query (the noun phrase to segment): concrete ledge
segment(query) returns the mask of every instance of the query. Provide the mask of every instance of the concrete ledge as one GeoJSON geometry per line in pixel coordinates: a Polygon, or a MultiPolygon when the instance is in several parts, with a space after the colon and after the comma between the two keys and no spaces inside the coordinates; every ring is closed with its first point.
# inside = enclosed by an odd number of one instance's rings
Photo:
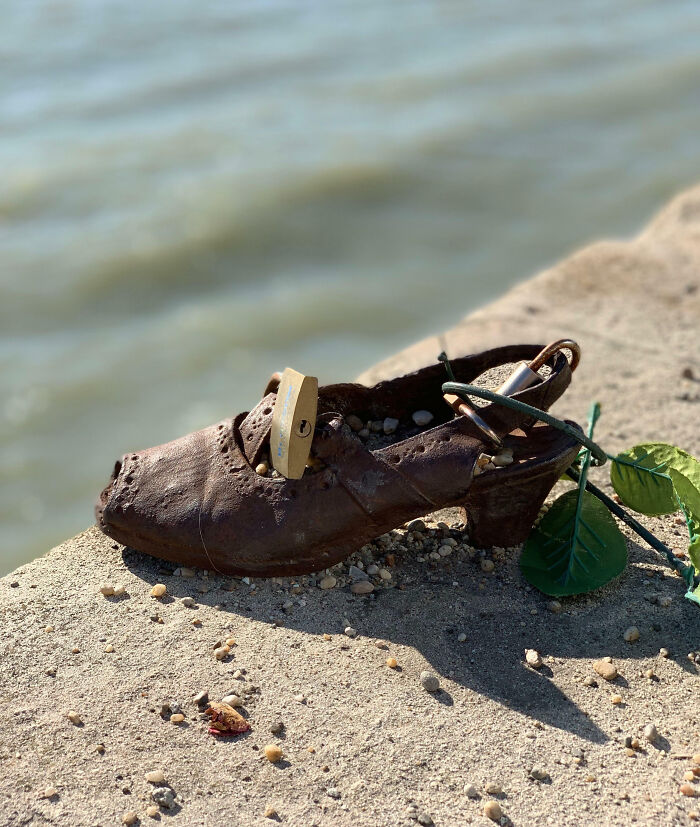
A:
{"type": "MultiPolygon", "coordinates": [[[[562,614],[549,613],[543,597],[525,587],[512,554],[487,577],[474,562],[449,558],[432,568],[406,555],[391,573],[399,587],[381,591],[376,598],[356,597],[344,589],[320,591],[313,577],[253,584],[216,577],[179,578],[150,558],[126,551],[91,528],[0,581],[0,824],[118,825],[129,810],[148,825],[151,788],[143,774],[161,768],[176,795],[176,806],[156,818],[181,825],[271,824],[265,808],[275,808],[278,823],[298,825],[413,825],[418,814],[438,825],[484,824],[485,783],[502,784],[501,807],[514,824],[685,824],[694,801],[677,793],[690,754],[700,752],[698,669],[686,656],[700,645],[698,610],[682,598],[681,584],[652,553],[629,538],[630,567],[617,582],[591,596],[565,601],[562,614]],[[232,692],[244,696],[253,731],[235,740],[210,738],[191,698],[204,688],[214,700],[232,692]],[[593,659],[612,655],[621,676],[614,685],[584,686],[593,659]],[[653,721],[660,739],[629,758],[622,742],[653,721]],[[179,700],[187,719],[181,726],[164,721],[158,712],[167,699],[179,700]],[[422,689],[418,678],[424,668],[439,674],[443,691],[433,696],[422,689]],[[212,646],[230,635],[238,641],[228,661],[216,661],[212,646]],[[540,673],[523,665],[524,648],[537,648],[546,658],[540,673]],[[261,754],[271,741],[281,745],[286,761],[272,766],[261,754]],[[126,586],[125,596],[105,599],[98,591],[104,581],[126,586]],[[546,768],[552,779],[543,783],[527,777],[533,764],[546,768]],[[160,602],[149,595],[154,582],[166,583],[170,595],[160,602]],[[640,627],[640,642],[625,644],[622,634],[630,624],[640,627]],[[667,608],[644,600],[652,592],[673,598],[667,608]],[[465,784],[476,784],[482,797],[475,801],[464,795],[465,784]],[[389,653],[398,659],[400,672],[384,666],[389,653]],[[281,737],[269,731],[278,719],[286,724],[281,737]],[[198,609],[182,606],[182,596],[194,596],[198,609]],[[82,716],[77,727],[65,715],[70,709],[82,716]],[[352,640],[341,633],[350,624],[359,632],[352,640]],[[376,637],[387,641],[388,652],[373,645],[376,637]]],[[[649,439],[670,441],[699,454],[700,383],[680,376],[687,366],[700,377],[700,191],[699,187],[676,198],[633,242],[598,242],[528,281],[448,331],[399,353],[361,376],[366,383],[431,362],[444,347],[451,355],[507,342],[545,341],[563,335],[578,338],[584,359],[558,412],[582,420],[594,397],[604,404],[597,438],[612,451],[649,439]]],[[[667,518],[646,521],[667,543],[682,548],[686,529],[667,518]]]]}

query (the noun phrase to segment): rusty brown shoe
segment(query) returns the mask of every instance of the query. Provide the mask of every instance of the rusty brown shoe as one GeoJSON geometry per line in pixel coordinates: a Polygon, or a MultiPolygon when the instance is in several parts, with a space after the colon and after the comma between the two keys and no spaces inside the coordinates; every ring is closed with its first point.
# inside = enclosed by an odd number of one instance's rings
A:
{"type": "MultiPolygon", "coordinates": [[[[548,492],[577,455],[579,444],[570,436],[495,404],[479,408],[479,414],[512,453],[513,463],[483,471],[477,463],[482,453],[495,453],[485,436],[468,416],[458,415],[444,401],[441,387],[445,377],[443,365],[438,364],[370,387],[350,383],[322,386],[318,393],[318,412],[308,469],[300,480],[257,473],[255,468],[268,453],[276,384],[254,409],[163,445],[126,455],[118,463],[96,506],[97,524],[106,534],[129,547],[174,562],[230,574],[264,577],[305,573],[330,567],[374,538],[414,518],[448,506],[464,506],[473,546],[513,546],[526,538],[548,492]],[[393,438],[374,450],[349,424],[389,419],[400,422],[393,438]],[[418,426],[412,415],[420,409],[434,414],[430,425],[418,426]]],[[[522,345],[494,349],[451,361],[456,380],[469,383],[491,369],[534,358],[542,346],[522,345]]],[[[560,397],[571,381],[571,367],[561,351],[548,360],[549,375],[513,397],[544,411],[560,397]]]]}

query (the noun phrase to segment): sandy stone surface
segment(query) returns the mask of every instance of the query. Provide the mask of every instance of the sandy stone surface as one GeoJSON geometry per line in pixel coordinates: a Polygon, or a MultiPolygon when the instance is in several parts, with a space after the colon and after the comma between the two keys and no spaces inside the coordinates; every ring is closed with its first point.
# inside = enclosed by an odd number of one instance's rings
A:
{"type": "MultiPolygon", "coordinates": [[[[629,536],[629,567],[617,581],[589,596],[564,600],[560,614],[547,610],[547,598],[526,586],[517,568],[517,551],[486,552],[497,566],[486,575],[457,528],[438,528],[434,520],[425,532],[431,549],[452,537],[453,553],[437,561],[411,547],[401,532],[393,541],[407,548],[374,554],[392,575],[369,596],[350,593],[347,566],[338,568],[336,588],[319,589],[320,576],[252,582],[203,575],[175,577],[173,567],[121,548],[91,528],[0,581],[0,825],[119,825],[127,813],[139,824],[208,825],[488,825],[485,803],[497,799],[506,825],[687,824],[700,809],[700,800],[678,793],[692,754],[700,752],[700,669],[687,655],[700,649],[700,609],[684,600],[682,584],[653,552],[629,536]],[[193,698],[204,689],[214,701],[235,693],[253,729],[239,738],[212,738],[193,698]],[[159,769],[174,794],[174,807],[149,815],[154,785],[144,775],[159,769]],[[610,656],[619,676],[609,683],[593,669],[593,662],[610,656]],[[163,703],[180,704],[185,722],[176,725],[160,715],[163,703]],[[215,660],[214,647],[231,636],[236,642],[226,660],[215,660]],[[431,694],[420,683],[426,669],[438,677],[441,689],[431,694]],[[538,670],[526,665],[525,650],[535,648],[545,662],[538,670]],[[282,747],[283,761],[270,763],[263,752],[270,743],[282,747]],[[106,597],[98,591],[103,584],[126,587],[123,595],[106,597]],[[641,749],[626,755],[625,736],[640,738],[641,749]],[[622,636],[631,625],[639,628],[639,640],[628,644],[622,636]],[[649,744],[641,733],[652,722],[660,736],[649,744]],[[168,586],[163,599],[150,596],[156,582],[168,586]],[[195,609],[181,604],[182,597],[193,597],[195,609]]],[[[442,335],[418,344],[363,375],[366,382],[428,363],[445,347],[451,356],[503,342],[546,341],[565,334],[580,340],[584,357],[570,391],[555,410],[581,421],[595,398],[604,405],[596,437],[612,452],[649,439],[667,440],[700,454],[700,381],[681,376],[686,367],[700,379],[700,188],[676,198],[633,242],[599,242],[520,286],[442,335]]],[[[668,517],[644,522],[678,550],[686,543],[686,529],[668,517]]],[[[453,527],[459,515],[442,514],[453,527]]],[[[700,778],[690,786],[700,796],[700,778]]]]}

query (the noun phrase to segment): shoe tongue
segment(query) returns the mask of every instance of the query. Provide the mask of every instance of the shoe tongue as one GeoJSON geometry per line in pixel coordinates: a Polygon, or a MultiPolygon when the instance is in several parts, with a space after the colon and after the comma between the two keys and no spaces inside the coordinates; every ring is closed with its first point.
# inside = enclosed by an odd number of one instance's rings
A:
{"type": "Polygon", "coordinates": [[[244,452],[249,463],[254,466],[258,464],[265,444],[269,437],[273,411],[277,394],[273,392],[266,395],[258,404],[245,418],[241,423],[239,428],[242,439],[244,452]]]}

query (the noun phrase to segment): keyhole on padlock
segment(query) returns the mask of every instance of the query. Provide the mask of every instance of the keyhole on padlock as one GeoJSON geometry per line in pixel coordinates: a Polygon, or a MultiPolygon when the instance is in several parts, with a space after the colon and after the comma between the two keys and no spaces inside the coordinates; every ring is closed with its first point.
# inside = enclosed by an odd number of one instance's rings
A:
{"type": "Polygon", "coordinates": [[[300,437],[304,438],[309,436],[311,432],[311,425],[309,421],[305,419],[302,419],[299,424],[297,429],[297,433],[300,437]]]}

